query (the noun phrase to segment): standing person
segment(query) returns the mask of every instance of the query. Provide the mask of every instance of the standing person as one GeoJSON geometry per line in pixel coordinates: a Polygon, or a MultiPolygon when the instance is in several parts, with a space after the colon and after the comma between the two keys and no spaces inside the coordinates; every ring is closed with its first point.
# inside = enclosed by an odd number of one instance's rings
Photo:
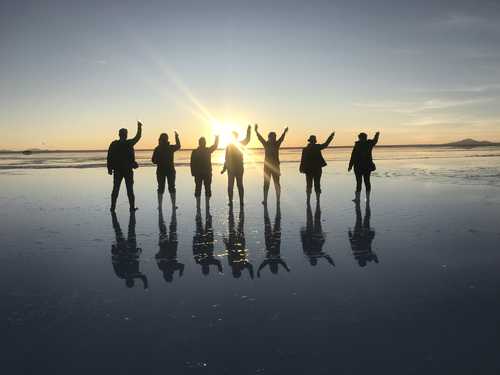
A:
{"type": "Polygon", "coordinates": [[[160,210],[162,206],[163,196],[165,189],[165,179],[168,183],[168,190],[170,194],[172,206],[172,209],[176,209],[176,194],[175,181],[176,173],[174,163],[174,152],[178,151],[181,147],[178,133],[175,131],[175,139],[176,143],[172,146],[169,142],[169,139],[167,133],[162,133],[159,138],[158,145],[154,150],[152,157],[153,164],[157,165],[157,171],[156,171],[158,186],[157,193],[158,191],[158,207],[160,210]]]}
{"type": "Polygon", "coordinates": [[[300,172],[306,174],[306,187],[307,203],[309,205],[313,182],[317,201],[319,203],[321,191],[321,182],[322,168],[327,165],[325,160],[322,155],[322,150],[328,147],[334,138],[335,132],[332,132],[325,142],[322,144],[317,144],[317,140],[315,135],[311,135],[308,139],[308,145],[302,149],[302,153],[300,167],[300,172]]]}
{"type": "Polygon", "coordinates": [[[217,134],[213,145],[207,148],[206,145],[206,140],[203,136],[199,140],[199,146],[192,151],[190,162],[191,173],[195,181],[195,192],[194,194],[196,199],[197,209],[199,209],[201,197],[202,183],[205,187],[205,201],[207,214],[209,211],[209,202],[211,195],[212,169],[211,154],[217,149],[219,142],[219,137],[217,134]]]}
{"type": "Polygon", "coordinates": [[[113,176],[113,187],[111,197],[111,204],[110,211],[114,212],[116,208],[116,204],[122,180],[124,179],[126,186],[130,209],[130,211],[134,211],[138,208],[135,207],[135,197],[133,189],[133,169],[139,168],[135,158],[134,145],[140,140],[142,133],[142,123],[137,121],[137,132],[135,137],[131,139],[127,139],[128,135],[128,130],[124,128],[119,130],[119,139],[112,142],[109,147],[107,157],[107,164],[108,174],[113,176]]]}
{"type": "Polygon", "coordinates": [[[227,146],[225,156],[225,161],[222,174],[227,170],[228,174],[228,192],[229,206],[233,206],[233,192],[235,179],[237,185],[240,203],[241,208],[244,204],[244,189],[243,184],[244,162],[244,156],[242,148],[249,143],[251,135],[251,127],[250,124],[247,128],[246,136],[244,140],[238,142],[238,134],[235,130],[233,133],[233,142],[227,146]]]}
{"type": "Polygon", "coordinates": [[[372,140],[368,140],[366,133],[363,132],[358,135],[359,140],[355,142],[350,159],[348,170],[349,172],[354,166],[354,171],[356,179],[356,188],[354,202],[359,202],[363,181],[364,179],[365,186],[366,200],[369,202],[371,190],[371,184],[370,180],[371,172],[375,171],[376,167],[373,161],[372,154],[373,147],[378,143],[380,132],[377,132],[372,140]]]}
{"type": "Polygon", "coordinates": [[[274,183],[276,194],[277,203],[279,206],[281,193],[280,178],[280,169],[279,150],[282,143],[283,142],[288,131],[288,127],[285,128],[279,139],[276,139],[277,136],[275,132],[269,132],[267,142],[258,131],[258,125],[255,123],[255,132],[265,151],[264,170],[263,200],[262,204],[267,205],[267,201],[271,177],[272,177],[274,183]]]}

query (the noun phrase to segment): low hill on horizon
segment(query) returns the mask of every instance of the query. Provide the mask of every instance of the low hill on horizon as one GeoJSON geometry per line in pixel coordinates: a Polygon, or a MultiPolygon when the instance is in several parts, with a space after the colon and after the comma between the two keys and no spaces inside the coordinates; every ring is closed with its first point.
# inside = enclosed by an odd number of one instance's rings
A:
{"type": "Polygon", "coordinates": [[[484,146],[495,145],[499,143],[487,141],[481,141],[475,140],[471,138],[467,138],[462,140],[461,140],[444,144],[446,146],[460,146],[465,147],[484,146]]]}

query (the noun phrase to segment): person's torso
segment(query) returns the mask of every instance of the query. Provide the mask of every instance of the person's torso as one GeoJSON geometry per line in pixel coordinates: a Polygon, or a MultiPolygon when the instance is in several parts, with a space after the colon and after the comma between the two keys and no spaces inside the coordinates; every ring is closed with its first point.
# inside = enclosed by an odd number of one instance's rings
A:
{"type": "Polygon", "coordinates": [[[372,156],[373,143],[369,141],[361,142],[362,141],[357,141],[355,146],[356,150],[355,151],[356,155],[355,160],[355,165],[364,165],[372,162],[373,159],[372,156]]]}
{"type": "Polygon", "coordinates": [[[326,163],[322,155],[321,149],[319,145],[315,144],[311,144],[304,148],[305,168],[310,171],[319,170],[326,165],[326,163]]]}
{"type": "Polygon", "coordinates": [[[243,169],[243,162],[244,158],[243,153],[238,146],[232,144],[228,146],[226,164],[228,171],[232,172],[233,171],[239,171],[243,169]]]}
{"type": "Polygon", "coordinates": [[[169,144],[161,145],[156,147],[155,151],[157,160],[157,169],[166,172],[175,171],[174,162],[174,147],[169,144]]]}
{"type": "Polygon", "coordinates": [[[113,165],[114,169],[125,170],[133,168],[135,160],[135,154],[133,146],[129,141],[123,141],[117,140],[112,143],[112,155],[113,165]]]}
{"type": "Polygon", "coordinates": [[[280,164],[279,157],[279,147],[277,143],[272,143],[268,142],[264,144],[265,158],[266,163],[276,166],[280,164]]]}
{"type": "Polygon", "coordinates": [[[199,148],[194,150],[193,149],[191,160],[191,168],[194,175],[208,175],[212,173],[212,169],[211,154],[210,150],[207,148],[199,148]]]}

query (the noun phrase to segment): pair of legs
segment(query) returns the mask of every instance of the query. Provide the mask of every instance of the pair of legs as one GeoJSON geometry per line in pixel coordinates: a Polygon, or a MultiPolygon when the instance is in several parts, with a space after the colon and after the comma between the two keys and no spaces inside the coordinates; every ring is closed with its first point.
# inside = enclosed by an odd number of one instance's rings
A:
{"type": "Polygon", "coordinates": [[[273,179],[274,184],[276,192],[276,199],[278,204],[280,201],[281,192],[280,177],[280,172],[278,171],[272,170],[268,168],[264,168],[264,179],[263,192],[264,198],[262,203],[267,205],[267,200],[269,191],[271,178],[273,179]]]}
{"type": "Polygon", "coordinates": [[[135,211],[135,197],[133,189],[134,180],[133,177],[133,169],[122,171],[114,170],[113,175],[113,188],[111,196],[111,206],[110,210],[114,212],[116,208],[116,204],[122,180],[125,180],[127,194],[131,211],[135,211]]]}
{"type": "Polygon", "coordinates": [[[244,198],[243,175],[243,171],[237,173],[231,172],[228,173],[228,191],[229,205],[233,205],[233,194],[235,179],[236,181],[237,187],[239,195],[240,205],[241,206],[245,205],[244,204],[244,198]]]}
{"type": "Polygon", "coordinates": [[[307,202],[309,205],[313,186],[314,184],[314,188],[316,195],[317,203],[320,199],[321,189],[321,181],[322,171],[321,169],[319,170],[314,172],[306,173],[306,188],[307,202]]]}
{"type": "Polygon", "coordinates": [[[209,208],[209,201],[212,194],[211,189],[212,175],[205,175],[203,176],[195,176],[195,193],[194,193],[196,200],[197,205],[197,209],[199,209],[201,197],[201,193],[202,187],[203,185],[205,189],[205,200],[207,212],[208,212],[209,208]]]}
{"type": "Polygon", "coordinates": [[[175,186],[176,172],[174,171],[165,173],[157,170],[158,194],[158,207],[161,208],[162,206],[163,196],[165,189],[166,181],[168,184],[168,190],[170,194],[172,206],[175,210],[176,207],[176,190],[175,186]]]}
{"type": "Polygon", "coordinates": [[[355,170],[356,184],[355,199],[352,201],[359,202],[362,188],[363,181],[364,181],[365,187],[366,199],[368,200],[370,199],[371,187],[371,183],[370,179],[371,173],[370,171],[365,171],[355,170]]]}

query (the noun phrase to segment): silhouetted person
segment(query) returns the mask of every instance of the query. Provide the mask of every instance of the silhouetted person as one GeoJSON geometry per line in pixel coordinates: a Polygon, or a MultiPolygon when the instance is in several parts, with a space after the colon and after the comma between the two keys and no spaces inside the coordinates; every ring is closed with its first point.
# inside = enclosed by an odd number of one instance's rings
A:
{"type": "Polygon", "coordinates": [[[111,250],[112,256],[112,262],[115,273],[119,278],[125,280],[125,285],[129,288],[134,287],[136,279],[141,280],[145,289],[148,289],[148,282],[147,278],[139,269],[139,259],[142,249],[137,247],[135,228],[136,224],[135,211],[131,211],[129,220],[128,233],[127,239],[125,239],[115,212],[112,212],[112,222],[115,233],[116,241],[112,246],[111,250]]]}
{"type": "Polygon", "coordinates": [[[308,139],[308,145],[302,149],[302,153],[300,167],[300,172],[306,174],[306,189],[307,201],[309,204],[313,185],[315,190],[317,202],[319,202],[321,191],[321,184],[322,168],[327,165],[325,160],[322,155],[322,150],[328,147],[334,138],[335,132],[332,132],[324,144],[317,144],[317,140],[315,135],[311,135],[308,139]]]}
{"type": "Polygon", "coordinates": [[[209,209],[209,202],[212,192],[211,193],[212,173],[212,169],[211,154],[217,149],[219,141],[219,136],[216,136],[213,146],[206,147],[206,140],[203,136],[199,140],[199,147],[192,151],[190,162],[191,173],[195,181],[195,192],[194,194],[196,199],[197,207],[198,208],[200,204],[202,185],[205,187],[205,200],[207,212],[209,209]]]}
{"type": "Polygon", "coordinates": [[[366,201],[364,221],[362,218],[360,203],[356,201],[356,222],[353,230],[349,230],[348,233],[352,251],[355,259],[358,263],[360,267],[364,267],[368,262],[372,262],[378,263],[378,257],[372,250],[372,242],[375,237],[375,230],[370,227],[370,220],[371,214],[370,203],[366,201]]]}
{"type": "Polygon", "coordinates": [[[266,251],[266,255],[265,259],[258,268],[257,275],[259,278],[261,270],[268,266],[273,274],[277,274],[280,264],[288,273],[290,270],[286,263],[281,257],[280,251],[281,247],[281,213],[280,206],[277,204],[274,224],[274,228],[271,223],[267,206],[264,206],[264,231],[266,251]]]}
{"type": "Polygon", "coordinates": [[[136,136],[131,139],[127,139],[128,135],[128,130],[124,128],[119,130],[119,139],[112,142],[109,147],[107,157],[107,164],[108,174],[113,175],[113,188],[111,196],[111,205],[110,210],[113,212],[116,208],[116,204],[122,180],[124,179],[125,181],[130,208],[131,211],[136,210],[135,203],[135,197],[133,189],[133,185],[134,181],[133,176],[133,169],[139,168],[135,158],[134,145],[140,140],[142,132],[142,123],[138,121],[137,126],[138,126],[136,136]]]}
{"type": "Polygon", "coordinates": [[[223,271],[221,261],[214,256],[214,236],[212,224],[212,218],[208,211],[206,214],[205,225],[203,227],[201,212],[198,206],[195,220],[196,222],[196,227],[195,234],[193,238],[193,255],[195,262],[201,266],[202,275],[208,275],[210,272],[210,266],[215,266],[220,274],[223,271]]]}
{"type": "Polygon", "coordinates": [[[232,206],[233,202],[233,192],[235,179],[237,185],[239,196],[240,206],[244,206],[244,189],[243,184],[244,162],[244,157],[243,148],[249,143],[251,135],[251,127],[250,124],[247,128],[247,132],[244,140],[238,142],[238,133],[233,131],[233,142],[227,146],[225,156],[225,161],[222,174],[227,170],[228,174],[228,193],[229,205],[232,206]]]}
{"type": "Polygon", "coordinates": [[[333,266],[335,265],[331,257],[326,253],[322,249],[325,242],[325,235],[322,229],[321,218],[321,211],[319,203],[316,206],[314,220],[310,203],[307,204],[306,213],[306,227],[301,229],[301,238],[304,255],[308,258],[311,265],[316,266],[319,258],[324,258],[327,262],[333,266]]]}
{"type": "Polygon", "coordinates": [[[362,186],[362,182],[364,179],[366,194],[366,200],[370,200],[371,187],[370,176],[371,172],[375,171],[376,167],[373,161],[372,154],[373,147],[378,143],[380,133],[377,132],[372,140],[367,140],[367,133],[361,133],[357,136],[359,140],[355,142],[350,159],[348,170],[349,172],[354,166],[354,170],[356,178],[356,188],[354,202],[359,202],[362,186]]]}
{"type": "Polygon", "coordinates": [[[270,132],[266,141],[258,131],[258,126],[256,123],[255,128],[256,135],[263,147],[265,152],[264,169],[263,201],[262,204],[267,204],[267,201],[271,177],[273,180],[276,192],[276,197],[278,204],[280,201],[281,192],[280,179],[280,169],[279,150],[282,143],[283,142],[288,131],[288,126],[278,140],[275,132],[270,132]]]}
{"type": "Polygon", "coordinates": [[[253,267],[248,260],[244,230],[244,214],[243,210],[240,210],[238,222],[238,226],[235,226],[234,213],[232,207],[229,208],[228,227],[229,231],[228,236],[223,238],[227,253],[228,263],[232,270],[232,274],[234,278],[240,278],[243,270],[247,269],[252,280],[254,277],[253,267]]]}
{"type": "Polygon", "coordinates": [[[172,209],[176,209],[176,188],[175,186],[176,172],[174,164],[174,152],[178,151],[181,147],[178,133],[175,131],[175,144],[171,145],[167,134],[163,133],[159,136],[158,145],[154,150],[152,157],[152,161],[157,167],[156,173],[158,185],[157,194],[158,192],[158,209],[162,208],[163,195],[165,191],[165,185],[166,179],[168,184],[168,190],[170,194],[172,206],[172,209]]]}
{"type": "Polygon", "coordinates": [[[171,219],[169,227],[169,232],[167,235],[167,230],[163,215],[162,209],[159,209],[159,251],[155,256],[158,268],[162,271],[165,282],[172,282],[174,274],[178,270],[180,278],[183,274],[184,268],[184,264],[178,262],[177,257],[178,244],[177,235],[177,229],[176,210],[172,210],[171,219]]]}

